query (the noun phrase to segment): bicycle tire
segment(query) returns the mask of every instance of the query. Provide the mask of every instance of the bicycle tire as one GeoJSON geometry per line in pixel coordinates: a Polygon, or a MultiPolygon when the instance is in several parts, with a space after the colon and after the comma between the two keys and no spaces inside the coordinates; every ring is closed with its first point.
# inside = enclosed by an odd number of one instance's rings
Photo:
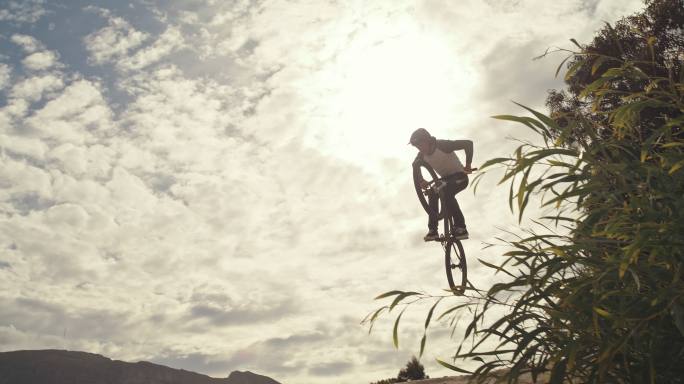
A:
{"type": "Polygon", "coordinates": [[[461,243],[458,239],[451,241],[447,241],[445,247],[445,266],[447,278],[451,291],[456,295],[462,295],[466,289],[467,279],[467,266],[465,254],[461,243]],[[459,274],[460,274],[460,285],[455,284],[457,283],[459,274]],[[452,258],[452,250],[456,257],[452,258]],[[453,259],[459,260],[454,264],[453,259]]]}
{"type": "Polygon", "coordinates": [[[460,240],[451,238],[450,231],[454,227],[453,217],[448,220],[444,220],[445,228],[445,243],[443,244],[445,253],[445,269],[449,286],[454,295],[461,295],[465,292],[466,286],[468,282],[467,277],[467,264],[465,252],[460,240]],[[455,284],[459,279],[460,281],[460,285],[455,284]]]}
{"type": "MultiPolygon", "coordinates": [[[[428,172],[432,180],[425,180],[429,182],[438,178],[438,177],[435,171],[428,163],[423,160],[419,160],[413,163],[413,178],[415,190],[417,194],[419,200],[426,213],[429,215],[430,213],[430,209],[426,198],[420,185],[419,181],[423,179],[422,175],[421,168],[425,168],[428,172]]],[[[441,219],[443,214],[442,209],[442,203],[440,197],[436,200],[438,201],[437,218],[441,219]]]]}

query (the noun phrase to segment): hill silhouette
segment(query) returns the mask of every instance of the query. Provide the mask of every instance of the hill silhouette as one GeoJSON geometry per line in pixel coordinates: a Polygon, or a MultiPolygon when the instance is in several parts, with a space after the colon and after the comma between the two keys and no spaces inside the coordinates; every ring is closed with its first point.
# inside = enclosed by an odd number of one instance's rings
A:
{"type": "Polygon", "coordinates": [[[214,378],[204,375],[180,369],[176,369],[148,362],[140,362],[132,363],[115,360],[96,354],[76,351],[56,350],[22,350],[0,353],[0,384],[157,384],[281,384],[271,378],[249,372],[234,371],[226,378],[214,378]]]}

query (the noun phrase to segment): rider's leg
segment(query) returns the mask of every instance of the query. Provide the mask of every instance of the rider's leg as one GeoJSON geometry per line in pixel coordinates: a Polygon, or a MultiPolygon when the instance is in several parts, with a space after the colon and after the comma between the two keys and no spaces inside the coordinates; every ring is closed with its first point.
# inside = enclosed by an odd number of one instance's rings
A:
{"type": "Polygon", "coordinates": [[[437,214],[439,197],[434,193],[430,192],[428,195],[428,204],[429,210],[428,217],[428,234],[423,239],[427,241],[432,240],[438,237],[437,231],[438,225],[437,214]]]}
{"type": "Polygon", "coordinates": [[[451,211],[454,212],[454,223],[456,228],[466,228],[465,221],[465,219],[458,203],[454,196],[452,199],[451,205],[452,205],[451,211]]]}
{"type": "Polygon", "coordinates": [[[455,195],[466,188],[468,184],[467,176],[463,181],[448,184],[446,192],[447,193],[447,197],[446,201],[449,206],[448,208],[453,214],[456,228],[466,228],[465,221],[463,214],[457,201],[455,195]]]}
{"type": "Polygon", "coordinates": [[[428,227],[430,231],[437,231],[438,223],[437,217],[438,211],[438,206],[439,198],[436,193],[430,192],[428,195],[428,202],[429,212],[428,227]]]}

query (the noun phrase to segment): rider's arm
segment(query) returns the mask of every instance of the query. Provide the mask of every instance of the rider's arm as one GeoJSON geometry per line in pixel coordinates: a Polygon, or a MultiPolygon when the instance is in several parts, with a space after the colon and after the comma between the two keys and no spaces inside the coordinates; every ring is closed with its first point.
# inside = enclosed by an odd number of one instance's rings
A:
{"type": "Polygon", "coordinates": [[[473,151],[473,142],[470,140],[439,140],[437,141],[439,149],[445,152],[452,152],[458,150],[464,150],[466,154],[466,166],[470,167],[472,163],[473,151]]]}
{"type": "MultiPolygon", "coordinates": [[[[415,170],[416,167],[419,167],[421,162],[422,162],[423,158],[422,159],[422,154],[419,152],[416,156],[412,164],[412,166],[415,170]]],[[[422,177],[422,175],[419,171],[418,173],[418,177],[420,177],[420,180],[418,181],[421,186],[426,182],[422,177]]]]}

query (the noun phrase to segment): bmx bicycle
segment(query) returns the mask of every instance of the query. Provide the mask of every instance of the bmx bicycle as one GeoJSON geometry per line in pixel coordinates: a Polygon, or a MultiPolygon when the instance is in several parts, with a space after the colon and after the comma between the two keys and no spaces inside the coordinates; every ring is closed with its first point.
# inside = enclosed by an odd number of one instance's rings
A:
{"type": "Polygon", "coordinates": [[[444,251],[444,255],[446,275],[451,292],[455,295],[463,295],[469,283],[467,279],[467,265],[465,252],[460,240],[456,239],[452,233],[455,226],[453,213],[448,210],[448,205],[446,201],[445,187],[448,182],[445,178],[439,178],[431,166],[424,161],[419,161],[413,165],[413,173],[414,185],[421,204],[427,213],[430,214],[430,208],[426,196],[431,193],[435,193],[439,197],[437,208],[437,220],[443,220],[443,233],[435,240],[440,242],[444,251]],[[427,186],[421,187],[420,180],[427,180],[427,186]],[[423,177],[425,169],[427,177],[423,177]]]}

